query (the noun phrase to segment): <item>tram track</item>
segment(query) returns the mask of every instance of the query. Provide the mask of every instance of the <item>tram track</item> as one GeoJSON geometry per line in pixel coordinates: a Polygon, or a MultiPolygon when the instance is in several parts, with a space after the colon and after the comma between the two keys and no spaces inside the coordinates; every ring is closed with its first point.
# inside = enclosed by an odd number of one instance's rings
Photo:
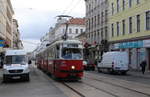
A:
{"type": "Polygon", "coordinates": [[[84,82],[83,84],[87,85],[94,88],[98,90],[106,93],[114,97],[121,97],[119,96],[114,94],[103,89],[98,88],[93,85],[89,84],[84,82]]]}
{"type": "MultiPolygon", "coordinates": [[[[105,93],[112,96],[113,97],[121,97],[119,96],[114,94],[103,89],[99,89],[101,88],[96,87],[93,85],[83,82],[81,82],[81,83],[93,88],[97,90],[105,93]]],[[[62,84],[76,93],[80,96],[82,97],[86,97],[86,96],[75,89],[71,86],[66,83],[63,82],[62,84]]]]}
{"type": "MultiPolygon", "coordinates": [[[[139,91],[125,87],[124,87],[120,85],[115,84],[105,81],[99,79],[86,77],[85,78],[97,81],[105,84],[109,84],[109,85],[121,88],[132,91],[133,92],[139,93],[148,97],[150,97],[150,94],[141,92],[142,91],[139,91]]],[[[118,95],[117,97],[119,97],[118,95]]]]}
{"type": "Polygon", "coordinates": [[[77,94],[81,97],[87,97],[81,93],[67,84],[63,82],[62,83],[62,84],[77,94]]]}

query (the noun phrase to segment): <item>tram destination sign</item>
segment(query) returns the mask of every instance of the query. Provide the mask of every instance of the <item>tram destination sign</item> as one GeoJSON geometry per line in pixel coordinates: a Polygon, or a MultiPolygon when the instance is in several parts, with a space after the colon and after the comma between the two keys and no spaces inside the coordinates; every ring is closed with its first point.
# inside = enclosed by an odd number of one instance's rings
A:
{"type": "Polygon", "coordinates": [[[73,44],[64,44],[63,47],[70,48],[80,48],[81,47],[80,44],[76,44],[72,43],[73,44]]]}
{"type": "Polygon", "coordinates": [[[78,46],[78,44],[68,44],[67,46],[71,48],[77,48],[78,46]]]}

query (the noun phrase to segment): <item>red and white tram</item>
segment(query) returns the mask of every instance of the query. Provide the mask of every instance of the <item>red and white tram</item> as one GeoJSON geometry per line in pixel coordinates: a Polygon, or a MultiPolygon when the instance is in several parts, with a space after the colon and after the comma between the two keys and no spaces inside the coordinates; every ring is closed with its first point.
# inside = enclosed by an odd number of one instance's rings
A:
{"type": "Polygon", "coordinates": [[[52,76],[56,77],[57,78],[74,78],[81,79],[83,75],[83,47],[81,42],[77,40],[59,40],[61,41],[57,41],[51,44],[44,50],[38,54],[37,55],[37,60],[38,68],[42,69],[43,70],[52,74],[52,76]]]}

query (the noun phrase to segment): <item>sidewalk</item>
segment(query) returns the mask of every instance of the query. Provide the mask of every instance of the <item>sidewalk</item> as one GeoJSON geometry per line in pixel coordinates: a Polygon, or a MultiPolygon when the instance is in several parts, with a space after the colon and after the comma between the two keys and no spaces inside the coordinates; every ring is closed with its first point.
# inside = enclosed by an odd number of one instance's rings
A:
{"type": "Polygon", "coordinates": [[[128,71],[127,74],[134,76],[141,77],[142,78],[146,78],[150,79],[150,72],[146,71],[144,75],[143,75],[141,71],[128,71]]]}

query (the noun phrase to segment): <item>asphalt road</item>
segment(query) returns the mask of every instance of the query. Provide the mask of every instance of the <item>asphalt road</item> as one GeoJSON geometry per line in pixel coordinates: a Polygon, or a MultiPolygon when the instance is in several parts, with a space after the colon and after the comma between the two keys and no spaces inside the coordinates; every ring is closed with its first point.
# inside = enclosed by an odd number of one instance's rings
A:
{"type": "Polygon", "coordinates": [[[135,76],[133,76],[129,74],[124,76],[120,75],[114,75],[102,73],[98,73],[95,71],[89,71],[84,73],[84,76],[82,80],[77,82],[58,82],[53,80],[47,75],[42,72],[35,67],[33,66],[31,66],[30,78],[31,78],[30,82],[27,82],[19,80],[14,80],[7,83],[3,83],[2,80],[2,72],[0,69],[0,97],[150,97],[150,80],[149,78],[145,79],[135,76]]]}
{"type": "Polygon", "coordinates": [[[67,97],[67,96],[51,82],[54,80],[52,80],[40,71],[37,69],[32,67],[31,69],[30,82],[26,82],[19,80],[14,80],[7,83],[3,83],[2,80],[2,72],[0,69],[0,97],[67,97]]]}
{"type": "MultiPolygon", "coordinates": [[[[94,74],[98,76],[102,76],[112,78],[120,79],[133,82],[136,82],[140,84],[145,84],[150,85],[150,77],[145,77],[144,75],[140,76],[137,76],[137,73],[136,75],[132,73],[128,72],[127,75],[111,74],[105,72],[101,73],[99,73],[96,71],[86,71],[93,74],[94,74]]],[[[141,75],[140,73],[139,75],[141,75]]]]}

